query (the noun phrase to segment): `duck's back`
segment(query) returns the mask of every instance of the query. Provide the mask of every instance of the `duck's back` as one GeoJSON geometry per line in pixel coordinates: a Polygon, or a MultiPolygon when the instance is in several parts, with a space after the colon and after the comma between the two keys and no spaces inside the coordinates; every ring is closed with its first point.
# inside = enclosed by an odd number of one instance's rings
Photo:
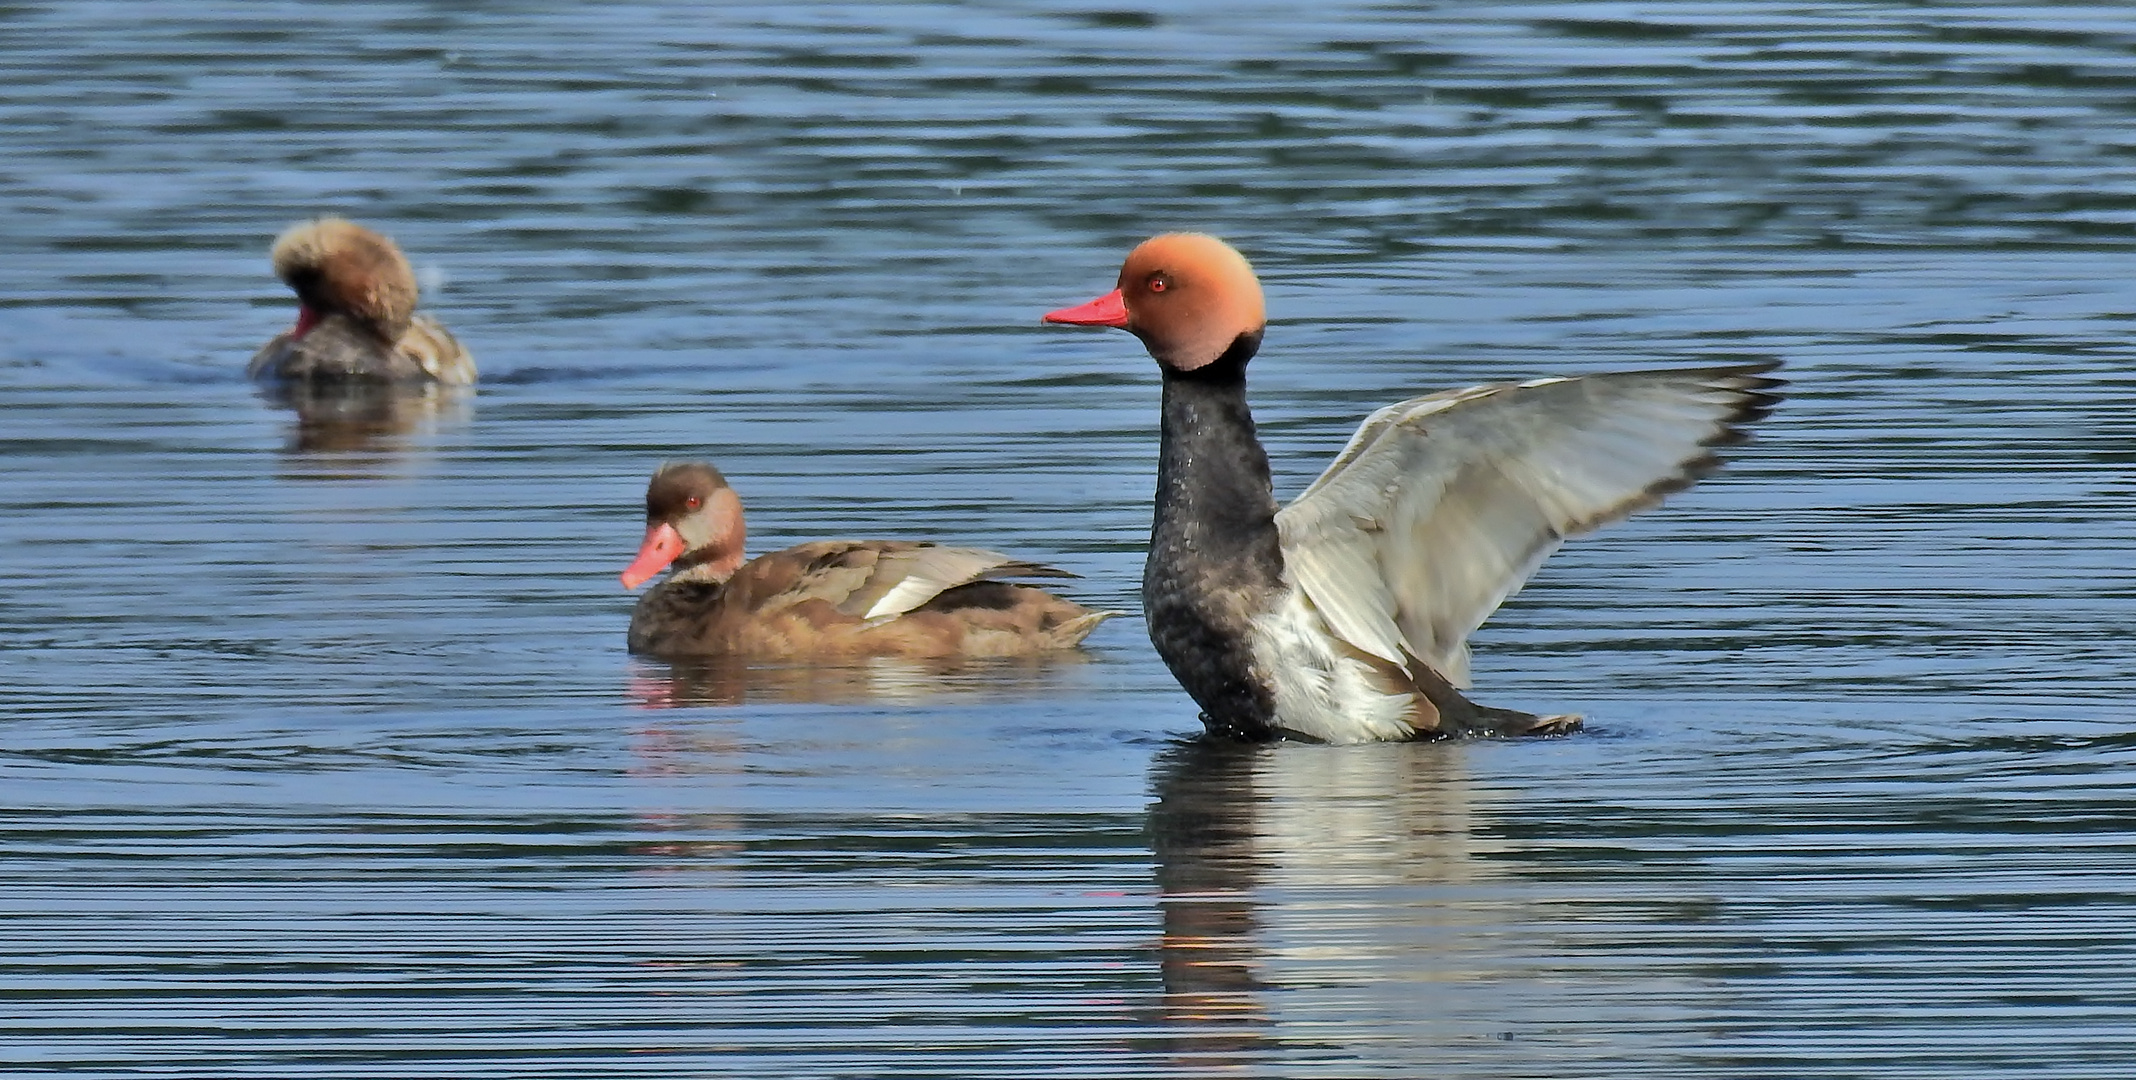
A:
{"type": "Polygon", "coordinates": [[[826,541],[796,546],[751,560],[724,583],[693,581],[685,571],[651,589],[634,610],[627,643],[633,653],[661,656],[740,656],[790,658],[889,655],[923,657],[1024,655],[1073,647],[1112,612],[1096,612],[1034,587],[971,577],[989,574],[1045,575],[1048,568],[1000,560],[988,553],[901,541],[826,541]],[[972,554],[990,556],[998,562],[973,571],[956,571],[957,581],[929,575],[966,562],[972,554]]]}

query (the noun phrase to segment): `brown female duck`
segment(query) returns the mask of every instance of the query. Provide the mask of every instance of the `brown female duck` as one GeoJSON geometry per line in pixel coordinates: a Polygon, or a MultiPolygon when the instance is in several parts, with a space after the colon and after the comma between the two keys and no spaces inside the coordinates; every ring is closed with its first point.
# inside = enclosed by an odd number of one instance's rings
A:
{"type": "Polygon", "coordinates": [[[1254,740],[1287,736],[1340,743],[1476,734],[1548,733],[1569,730],[1579,719],[1487,707],[1467,700],[1468,635],[1528,579],[1561,541],[1649,507],[1719,466],[1714,447],[1743,440],[1742,426],[1766,416],[1778,400],[1774,362],[1538,379],[1426,395],[1374,411],[1318,479],[1280,509],[1246,397],[1246,368],[1262,342],[1266,322],[1261,287],[1246,260],[1222,241],[1198,234],[1170,234],[1148,240],[1129,255],[1110,294],[1044,315],[1045,322],[1121,327],[1135,334],[1160,366],[1163,388],[1156,507],[1142,592],[1151,640],[1215,733],[1254,740]]]}
{"type": "Polygon", "coordinates": [[[278,238],[271,253],[275,273],[295,291],[301,303],[295,327],[271,340],[251,361],[247,374],[256,380],[325,382],[348,381],[468,385],[477,375],[472,357],[437,320],[415,313],[419,289],[412,268],[391,239],[344,219],[325,218],[292,226],[278,238]]]}
{"type": "Polygon", "coordinates": [[[702,462],[664,464],[653,476],[647,489],[647,531],[636,560],[620,575],[625,588],[633,588],[672,564],[674,571],[637,603],[627,634],[630,652],[656,656],[730,656],[772,658],[1021,656],[1074,647],[1113,612],[1090,610],[1037,588],[999,579],[1074,576],[1060,570],[981,550],[902,541],[827,541],[804,544],[744,561],[745,529],[741,501],[718,470],[702,462]]]}

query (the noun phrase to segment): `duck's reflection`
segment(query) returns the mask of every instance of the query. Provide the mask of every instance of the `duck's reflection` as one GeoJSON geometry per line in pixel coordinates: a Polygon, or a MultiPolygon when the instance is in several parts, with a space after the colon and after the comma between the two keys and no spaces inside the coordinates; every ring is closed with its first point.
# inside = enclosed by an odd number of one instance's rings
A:
{"type": "Polygon", "coordinates": [[[867,657],[839,663],[772,662],[710,657],[666,662],[635,659],[627,693],[632,702],[646,708],[759,704],[849,704],[870,702],[908,704],[954,697],[1033,697],[1052,688],[1091,658],[1079,652],[1070,651],[1033,657],[970,659],[917,659],[894,657],[867,657]]]}
{"type": "Polygon", "coordinates": [[[1383,982],[1410,986],[1438,980],[1430,969],[1445,958],[1413,951],[1446,943],[1474,918],[1471,887],[1490,872],[1476,858],[1470,791],[1459,744],[1380,745],[1344,748],[1195,741],[1170,749],[1156,762],[1150,824],[1163,924],[1160,958],[1164,1019],[1179,1038],[1172,1050],[1201,1064],[1247,1064],[1271,1035],[1271,993],[1280,986],[1295,1000],[1302,984],[1345,994],[1383,982]]]}
{"type": "Polygon", "coordinates": [[[1157,760],[1156,800],[1149,812],[1163,927],[1159,956],[1163,990],[1162,1013],[1168,1027],[1188,1033],[1174,1051],[1198,1057],[1249,1057],[1267,1019],[1260,996],[1256,934],[1256,887],[1263,872],[1255,838],[1254,769],[1266,747],[1225,741],[1198,740],[1175,747],[1157,760]]]}
{"type": "Polygon", "coordinates": [[[472,412],[473,392],[471,387],[360,381],[322,382],[293,381],[261,386],[260,395],[271,404],[295,411],[295,422],[285,451],[296,456],[367,453],[390,459],[406,454],[414,437],[429,434],[445,426],[464,422],[472,412]]]}

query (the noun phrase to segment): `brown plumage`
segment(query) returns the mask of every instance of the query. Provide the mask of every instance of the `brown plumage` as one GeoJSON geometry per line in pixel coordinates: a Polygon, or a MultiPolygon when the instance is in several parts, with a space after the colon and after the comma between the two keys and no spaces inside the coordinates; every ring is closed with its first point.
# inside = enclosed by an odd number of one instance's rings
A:
{"type": "Polygon", "coordinates": [[[251,378],[268,380],[422,382],[461,385],[474,383],[477,372],[471,356],[436,319],[416,314],[418,286],[411,266],[390,238],[343,219],[325,218],[292,226],[278,238],[271,253],[275,274],[295,291],[301,304],[296,326],[273,339],[254,356],[247,371],[251,378]]]}
{"type": "Polygon", "coordinates": [[[1018,656],[1072,648],[1114,612],[1094,611],[1036,588],[999,579],[1072,577],[1064,571],[987,551],[906,541],[827,541],[807,543],[743,562],[744,528],[741,502],[718,470],[701,462],[665,464],[652,478],[647,491],[647,534],[637,558],[621,578],[631,588],[671,565],[675,570],[638,602],[627,634],[630,652],[655,656],[844,657],[866,656],[945,657],[1018,656]]]}

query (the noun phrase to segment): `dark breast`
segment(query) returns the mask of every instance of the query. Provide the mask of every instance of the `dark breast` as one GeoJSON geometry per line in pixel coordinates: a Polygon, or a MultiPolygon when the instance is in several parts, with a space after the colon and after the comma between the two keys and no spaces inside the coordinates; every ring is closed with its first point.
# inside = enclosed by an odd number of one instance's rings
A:
{"type": "Polygon", "coordinates": [[[627,635],[627,648],[632,654],[658,656],[699,655],[724,651],[707,641],[708,635],[717,629],[723,609],[720,602],[720,585],[683,582],[662,582],[646,593],[634,607],[627,635]]]}
{"type": "Polygon", "coordinates": [[[1203,722],[1212,734],[1239,739],[1264,739],[1274,737],[1274,703],[1268,680],[1255,666],[1251,638],[1253,613],[1267,609],[1275,600],[1264,585],[1243,581],[1184,552],[1160,552],[1161,538],[1145,566],[1143,598],[1152,644],[1182,686],[1204,711],[1203,722]]]}

